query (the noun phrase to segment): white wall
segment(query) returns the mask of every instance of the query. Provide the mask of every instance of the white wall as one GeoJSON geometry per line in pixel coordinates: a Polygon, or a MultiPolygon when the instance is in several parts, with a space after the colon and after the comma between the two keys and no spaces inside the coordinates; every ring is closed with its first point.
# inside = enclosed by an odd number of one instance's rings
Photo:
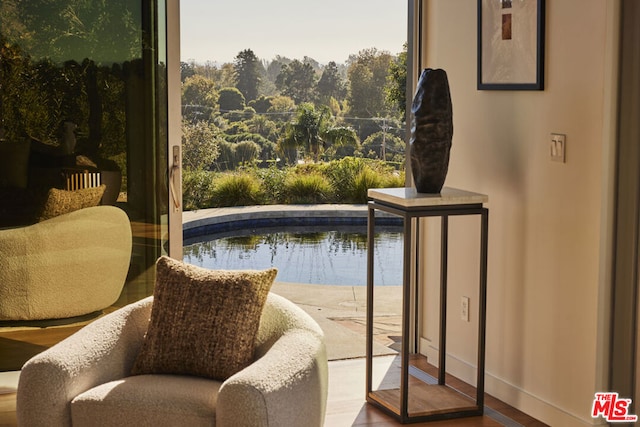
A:
{"type": "MultiPolygon", "coordinates": [[[[610,226],[612,199],[618,15],[618,1],[584,0],[547,1],[545,91],[477,91],[476,86],[476,0],[427,0],[425,58],[424,66],[447,70],[453,100],[454,134],[449,173],[445,185],[488,194],[490,211],[486,391],[550,425],[593,425],[590,413],[594,393],[606,387],[610,226]],[[549,141],[551,132],[567,134],[567,163],[552,162],[549,157],[549,141]]],[[[460,295],[471,296],[473,308],[477,302],[477,264],[478,220],[455,219],[451,221],[449,336],[450,368],[471,380],[467,367],[475,364],[475,321],[466,324],[459,318],[460,295]]],[[[427,296],[425,300],[426,319],[422,334],[430,344],[420,350],[430,355],[437,349],[437,328],[435,311],[438,251],[436,223],[428,226],[427,296]]]]}

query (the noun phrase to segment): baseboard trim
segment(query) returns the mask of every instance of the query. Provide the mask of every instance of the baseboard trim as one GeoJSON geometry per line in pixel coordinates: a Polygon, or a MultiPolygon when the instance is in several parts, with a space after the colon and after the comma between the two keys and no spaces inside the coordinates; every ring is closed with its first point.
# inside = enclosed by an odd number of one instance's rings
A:
{"type": "MultiPolygon", "coordinates": [[[[561,425],[567,427],[602,426],[608,425],[601,419],[585,418],[572,413],[501,378],[485,370],[485,392],[534,418],[552,426],[561,425]]],[[[446,360],[447,372],[475,387],[476,381],[476,370],[475,366],[448,353],[446,360]]],[[[421,338],[420,343],[421,354],[427,355],[427,359],[437,365],[439,350],[428,340],[421,338]]]]}

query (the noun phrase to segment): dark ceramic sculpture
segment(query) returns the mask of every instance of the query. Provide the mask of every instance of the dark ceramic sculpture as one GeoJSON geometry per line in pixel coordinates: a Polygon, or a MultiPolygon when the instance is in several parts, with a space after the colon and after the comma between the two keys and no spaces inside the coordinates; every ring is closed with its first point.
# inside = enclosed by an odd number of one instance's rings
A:
{"type": "Polygon", "coordinates": [[[412,115],[412,121],[410,145],[410,157],[412,173],[417,191],[421,193],[440,193],[444,183],[448,169],[449,157],[453,134],[452,111],[452,106],[447,76],[445,70],[428,68],[423,71],[420,77],[411,109],[412,115]]]}

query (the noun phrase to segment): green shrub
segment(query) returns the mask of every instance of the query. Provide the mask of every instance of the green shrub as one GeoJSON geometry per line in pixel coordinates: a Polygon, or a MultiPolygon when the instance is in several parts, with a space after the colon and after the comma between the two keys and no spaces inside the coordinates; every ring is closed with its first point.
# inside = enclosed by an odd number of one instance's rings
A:
{"type": "Polygon", "coordinates": [[[290,168],[280,169],[274,164],[267,168],[263,169],[257,169],[255,173],[261,181],[265,199],[265,203],[270,204],[276,204],[285,203],[285,182],[291,170],[290,168]]]}
{"type": "Polygon", "coordinates": [[[345,157],[343,159],[332,161],[326,166],[326,173],[336,191],[336,199],[342,203],[353,203],[348,197],[348,195],[353,192],[349,189],[353,184],[356,176],[366,167],[366,162],[363,158],[345,157]]]}
{"type": "Polygon", "coordinates": [[[405,170],[401,171],[396,171],[392,172],[385,176],[385,181],[384,179],[383,187],[387,188],[400,187],[405,187],[405,170]]]}
{"type": "Polygon", "coordinates": [[[372,169],[368,167],[366,167],[358,173],[351,184],[347,189],[347,194],[345,194],[346,202],[363,204],[367,203],[367,190],[370,188],[379,188],[383,187],[383,177],[372,169]]]}
{"type": "Polygon", "coordinates": [[[370,188],[399,187],[404,187],[404,171],[398,172],[386,162],[362,158],[346,157],[342,159],[330,162],[326,167],[327,175],[336,191],[336,203],[367,203],[367,190],[370,188]]]}
{"type": "Polygon", "coordinates": [[[292,173],[299,175],[308,175],[315,174],[326,175],[327,165],[326,163],[302,163],[304,164],[299,164],[292,167],[292,173]]]}
{"type": "Polygon", "coordinates": [[[384,162],[361,158],[348,157],[339,160],[330,162],[327,168],[327,173],[331,180],[332,184],[336,189],[336,195],[337,203],[367,203],[367,189],[384,187],[385,177],[393,173],[393,169],[386,166],[384,162]]]}
{"type": "Polygon", "coordinates": [[[222,175],[216,180],[214,189],[211,200],[211,205],[215,207],[234,206],[245,206],[262,204],[263,200],[263,194],[259,180],[253,175],[248,172],[243,174],[228,174],[222,175]]]}
{"type": "Polygon", "coordinates": [[[312,163],[283,168],[273,164],[267,168],[259,168],[255,166],[241,167],[234,173],[215,174],[206,172],[186,174],[184,179],[185,209],[196,209],[208,207],[235,206],[267,204],[356,203],[367,203],[367,192],[368,188],[404,187],[405,173],[381,161],[351,157],[322,164],[312,163]],[[211,182],[216,175],[215,186],[211,182]]]}
{"type": "Polygon", "coordinates": [[[211,207],[210,202],[213,192],[213,178],[214,174],[212,172],[201,170],[192,171],[184,169],[183,172],[183,182],[182,186],[183,192],[183,202],[184,210],[193,210],[207,208],[211,207]]]}
{"type": "Polygon", "coordinates": [[[295,204],[304,204],[325,203],[330,202],[333,193],[331,184],[325,176],[316,173],[307,175],[293,175],[289,176],[285,183],[285,189],[284,193],[286,203],[295,204]]]}
{"type": "Polygon", "coordinates": [[[241,141],[236,144],[235,149],[235,160],[236,164],[249,164],[255,162],[259,157],[261,153],[261,147],[256,143],[252,141],[241,141]]]}
{"type": "Polygon", "coordinates": [[[214,163],[215,168],[220,171],[231,170],[236,168],[237,166],[235,159],[236,148],[236,144],[232,143],[222,140],[219,145],[220,153],[217,159],[214,163]]]}
{"type": "Polygon", "coordinates": [[[219,94],[218,102],[221,112],[225,112],[237,110],[243,110],[245,107],[245,97],[237,88],[233,87],[228,87],[220,89],[219,94]]]}

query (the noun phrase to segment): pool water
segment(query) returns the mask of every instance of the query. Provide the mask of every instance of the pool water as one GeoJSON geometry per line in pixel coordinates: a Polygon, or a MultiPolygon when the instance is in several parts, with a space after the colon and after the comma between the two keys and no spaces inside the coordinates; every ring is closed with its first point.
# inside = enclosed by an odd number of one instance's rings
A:
{"type": "MultiPolygon", "coordinates": [[[[310,227],[286,227],[277,231],[270,229],[262,229],[237,231],[230,235],[216,235],[202,236],[192,243],[186,242],[184,249],[184,260],[188,263],[211,269],[263,269],[275,266],[278,270],[277,282],[356,286],[366,286],[367,258],[367,235],[365,226],[329,227],[310,226],[310,227]]],[[[402,285],[402,273],[403,235],[400,227],[376,227],[377,232],[374,239],[374,285],[402,285]]]]}

